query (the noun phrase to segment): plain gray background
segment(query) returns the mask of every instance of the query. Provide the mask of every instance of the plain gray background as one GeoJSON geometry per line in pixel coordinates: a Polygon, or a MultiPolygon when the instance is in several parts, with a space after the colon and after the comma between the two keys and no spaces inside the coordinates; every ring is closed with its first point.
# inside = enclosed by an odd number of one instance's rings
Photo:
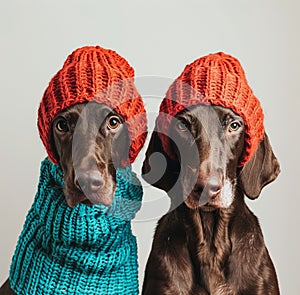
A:
{"type": "MultiPolygon", "coordinates": [[[[277,1],[245,0],[193,1],[139,1],[135,0],[119,1],[80,0],[48,1],[34,0],[21,1],[12,0],[0,2],[0,76],[1,113],[0,120],[1,143],[0,166],[0,284],[6,279],[12,254],[26,215],[35,194],[40,162],[46,155],[38,135],[36,125],[38,104],[51,77],[55,74],[71,51],[85,45],[98,45],[114,49],[128,60],[135,69],[137,77],[152,76],[175,79],[180,73],[186,64],[201,56],[218,51],[230,53],[240,60],[245,70],[250,84],[262,104],[265,115],[265,125],[275,152],[281,164],[282,172],[278,180],[265,188],[259,200],[247,202],[260,219],[268,248],[277,270],[282,294],[300,294],[299,270],[300,266],[299,245],[300,204],[299,183],[299,113],[300,69],[299,64],[300,52],[299,35],[300,31],[299,2],[295,0],[277,1]]],[[[138,239],[140,270],[140,279],[142,280],[145,263],[150,247],[156,221],[141,211],[133,226],[138,239]]],[[[157,217],[166,210],[168,202],[164,194],[145,185],[144,199],[146,208],[156,198],[160,198],[165,205],[155,209],[150,215],[157,217]]],[[[151,100],[151,95],[145,98],[147,109],[154,113],[165,90],[163,86],[161,93],[151,100]]],[[[134,166],[135,170],[139,173],[145,149],[143,149],[134,166]]]]}

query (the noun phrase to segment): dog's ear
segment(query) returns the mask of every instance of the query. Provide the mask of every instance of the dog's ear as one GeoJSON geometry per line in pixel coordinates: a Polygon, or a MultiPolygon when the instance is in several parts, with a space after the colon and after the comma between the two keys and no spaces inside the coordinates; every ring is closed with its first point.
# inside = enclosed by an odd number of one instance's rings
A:
{"type": "Polygon", "coordinates": [[[130,141],[128,131],[126,127],[125,126],[114,138],[112,144],[112,157],[115,168],[119,168],[120,167],[129,165],[129,159],[130,141]]]}
{"type": "Polygon", "coordinates": [[[154,186],[167,192],[173,187],[176,182],[178,178],[179,170],[178,162],[170,159],[164,150],[162,144],[161,140],[159,137],[158,132],[153,131],[146,153],[145,159],[143,163],[142,172],[142,178],[150,184],[154,186]]]}
{"type": "Polygon", "coordinates": [[[246,195],[251,199],[256,199],[260,194],[262,188],[271,182],[275,180],[280,172],[280,167],[277,159],[273,152],[272,148],[269,141],[267,134],[265,132],[264,136],[252,158],[247,162],[241,171],[239,178],[239,183],[243,190],[246,195]]]}

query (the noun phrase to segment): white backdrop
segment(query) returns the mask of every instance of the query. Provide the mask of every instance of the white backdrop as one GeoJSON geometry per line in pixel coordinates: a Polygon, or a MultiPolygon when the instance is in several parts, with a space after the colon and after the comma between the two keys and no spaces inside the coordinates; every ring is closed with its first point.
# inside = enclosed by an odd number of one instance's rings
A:
{"type": "MultiPolygon", "coordinates": [[[[36,124],[38,103],[50,79],[62,65],[66,57],[72,50],[85,45],[98,45],[114,49],[128,60],[135,69],[137,77],[152,76],[175,79],[180,73],[186,64],[201,56],[218,51],[223,51],[234,55],[241,61],[254,92],[261,101],[265,114],[265,125],[275,152],[281,164],[282,172],[279,178],[264,190],[260,199],[248,203],[260,220],[268,248],[277,270],[282,294],[300,294],[300,282],[298,278],[300,265],[299,244],[300,204],[299,179],[299,112],[300,72],[299,68],[300,52],[300,33],[299,2],[294,0],[278,1],[241,0],[213,1],[197,0],[177,1],[162,0],[142,1],[135,0],[119,1],[80,0],[48,1],[33,0],[21,1],[0,1],[0,93],[1,101],[0,132],[1,136],[0,171],[0,284],[7,278],[11,257],[26,215],[35,194],[40,162],[46,155],[38,135],[36,124]]],[[[140,280],[142,281],[144,268],[151,244],[154,229],[157,219],[145,220],[143,210],[133,225],[138,240],[140,269],[140,280]]],[[[145,204],[163,196],[164,205],[152,212],[152,218],[161,215],[167,208],[168,200],[160,191],[145,186],[145,204]]],[[[156,97],[145,96],[146,106],[150,112],[157,110],[158,104],[166,89],[163,85],[156,97]]],[[[133,167],[139,173],[145,149],[144,148],[133,167]]]]}

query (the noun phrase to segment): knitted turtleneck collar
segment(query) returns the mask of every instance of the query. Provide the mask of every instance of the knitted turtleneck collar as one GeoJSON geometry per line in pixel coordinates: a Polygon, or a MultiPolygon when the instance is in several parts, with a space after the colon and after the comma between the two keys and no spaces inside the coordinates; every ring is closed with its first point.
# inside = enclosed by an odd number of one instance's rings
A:
{"type": "Polygon", "coordinates": [[[13,257],[10,272],[10,284],[15,293],[19,295],[78,294],[138,294],[137,252],[136,240],[132,233],[130,221],[141,207],[142,188],[138,179],[132,171],[130,166],[117,170],[117,186],[113,204],[108,208],[104,206],[88,206],[80,204],[73,208],[67,206],[62,188],[64,183],[62,177],[62,171],[59,165],[55,165],[46,158],[42,163],[38,189],[34,202],[28,214],[13,257]]]}

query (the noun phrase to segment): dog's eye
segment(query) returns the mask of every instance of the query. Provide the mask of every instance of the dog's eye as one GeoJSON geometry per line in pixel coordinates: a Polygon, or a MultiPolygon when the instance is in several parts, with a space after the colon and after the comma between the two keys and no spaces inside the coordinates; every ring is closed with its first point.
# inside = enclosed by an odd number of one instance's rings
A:
{"type": "Polygon", "coordinates": [[[187,131],[187,126],[184,122],[180,121],[178,121],[176,125],[177,129],[180,131],[187,131]]]}
{"type": "Polygon", "coordinates": [[[121,124],[121,123],[120,119],[116,116],[112,116],[108,118],[107,121],[107,127],[111,130],[116,131],[119,127],[121,124]]]}
{"type": "Polygon", "coordinates": [[[232,122],[229,126],[229,130],[230,132],[235,131],[236,131],[242,126],[237,122],[236,121],[232,122]]]}
{"type": "Polygon", "coordinates": [[[57,130],[60,132],[68,132],[69,130],[69,128],[66,120],[59,120],[56,125],[57,130]]]}

